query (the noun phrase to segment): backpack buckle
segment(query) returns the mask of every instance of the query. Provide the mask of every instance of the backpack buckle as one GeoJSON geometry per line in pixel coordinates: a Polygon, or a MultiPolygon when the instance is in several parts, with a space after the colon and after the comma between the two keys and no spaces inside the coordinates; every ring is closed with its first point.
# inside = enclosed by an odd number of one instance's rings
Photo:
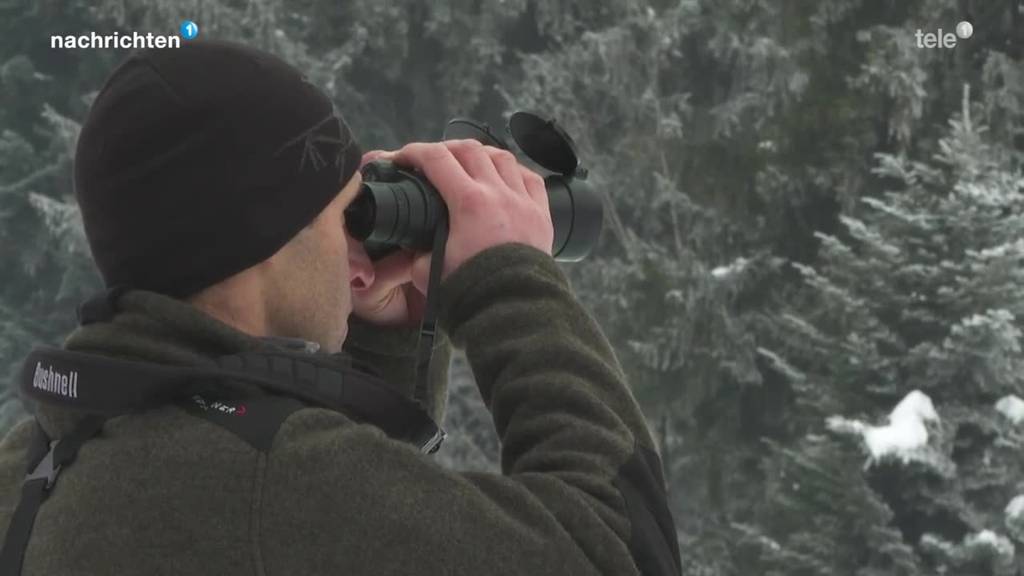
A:
{"type": "Polygon", "coordinates": [[[50,442],[50,449],[44,456],[31,473],[26,476],[25,483],[38,479],[45,479],[46,483],[44,489],[47,490],[51,489],[61,468],[60,465],[54,465],[54,453],[59,440],[50,442]]]}

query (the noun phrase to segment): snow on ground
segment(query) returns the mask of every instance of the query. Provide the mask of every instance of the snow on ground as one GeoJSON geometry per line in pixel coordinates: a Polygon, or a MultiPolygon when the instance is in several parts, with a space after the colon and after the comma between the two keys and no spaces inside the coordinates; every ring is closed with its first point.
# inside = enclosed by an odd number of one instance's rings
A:
{"type": "Polygon", "coordinates": [[[837,416],[830,417],[827,422],[828,427],[836,432],[861,435],[874,461],[887,456],[897,457],[905,462],[914,459],[919,459],[917,452],[926,447],[928,440],[928,431],[925,425],[927,421],[938,422],[939,417],[930,398],[919,390],[913,390],[893,409],[888,418],[888,424],[884,426],[875,426],[837,416]]]}
{"type": "Polygon", "coordinates": [[[1020,424],[1024,423],[1024,400],[1014,395],[1008,395],[999,400],[995,405],[996,409],[1000,412],[1015,424],[1020,424]]]}

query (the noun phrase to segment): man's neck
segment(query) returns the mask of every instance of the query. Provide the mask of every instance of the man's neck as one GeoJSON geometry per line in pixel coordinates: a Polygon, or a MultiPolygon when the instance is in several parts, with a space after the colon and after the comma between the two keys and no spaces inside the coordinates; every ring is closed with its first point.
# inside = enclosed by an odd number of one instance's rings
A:
{"type": "Polygon", "coordinates": [[[160,294],[132,289],[117,299],[117,312],[110,321],[92,323],[77,327],[63,343],[67,349],[80,351],[106,353],[111,355],[161,363],[196,365],[208,364],[214,357],[258,349],[263,345],[262,340],[227,323],[188,303],[160,294]]]}
{"type": "Polygon", "coordinates": [[[273,334],[269,324],[265,300],[257,287],[241,278],[232,277],[189,298],[187,302],[201,311],[225,324],[254,337],[267,337],[273,334]]]}

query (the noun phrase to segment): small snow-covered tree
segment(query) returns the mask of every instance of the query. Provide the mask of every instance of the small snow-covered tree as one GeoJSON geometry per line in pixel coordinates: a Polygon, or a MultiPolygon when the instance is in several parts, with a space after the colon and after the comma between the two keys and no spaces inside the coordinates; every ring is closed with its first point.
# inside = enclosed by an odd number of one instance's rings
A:
{"type": "Polygon", "coordinates": [[[821,234],[820,265],[795,265],[809,289],[809,299],[774,316],[779,346],[761,351],[770,356],[793,390],[801,435],[797,449],[774,450],[770,463],[788,475],[790,487],[777,482],[760,513],[765,522],[756,533],[779,546],[766,548],[777,561],[790,555],[806,567],[861,574],[1013,574],[1024,565],[1018,555],[1024,548],[1020,530],[1024,437],[1024,359],[1020,321],[1024,316],[1024,177],[1018,155],[987,137],[987,128],[974,120],[982,106],[970,103],[970,91],[965,85],[961,112],[953,118],[932,159],[914,160],[898,154],[878,154],[875,171],[891,189],[877,196],[863,198],[863,209],[842,215],[843,234],[821,234]],[[781,526],[787,509],[814,506],[826,493],[835,506],[818,506],[806,525],[781,526]],[[900,538],[882,550],[867,545],[871,535],[891,534],[892,526],[900,538]],[[848,539],[822,537],[838,526],[855,528],[848,539]],[[863,454],[851,459],[851,446],[863,454]]]}

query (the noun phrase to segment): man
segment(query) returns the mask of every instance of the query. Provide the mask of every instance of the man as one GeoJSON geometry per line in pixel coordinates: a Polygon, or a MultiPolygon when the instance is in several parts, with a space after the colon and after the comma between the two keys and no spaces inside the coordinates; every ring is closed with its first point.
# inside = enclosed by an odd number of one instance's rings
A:
{"type": "MultiPolygon", "coordinates": [[[[366,416],[304,403],[282,413],[276,428],[241,431],[237,426],[254,412],[229,421],[210,407],[238,417],[246,404],[169,402],[104,420],[49,482],[45,501],[26,504],[26,469],[41,470],[46,457],[29,454],[35,423],[20,422],[0,444],[0,531],[10,528],[0,569],[27,574],[316,574],[409,575],[679,574],[679,553],[655,447],[613,351],[551,257],[553,233],[543,181],[505,152],[470,141],[410,144],[396,151],[361,153],[327,98],[285,63],[266,53],[223,42],[193,42],[178,50],[143,52],[128,59],[107,79],[82,128],[75,164],[76,191],[92,253],[110,291],[66,340],[64,350],[132,366],[207,369],[223,358],[286,350],[315,362],[368,365],[402,398],[413,394],[413,354],[425,299],[430,256],[400,251],[374,263],[345,229],[345,209],[360,191],[359,163],[380,157],[422,171],[439,190],[449,209],[450,227],[440,289],[440,333],[426,411],[435,423],[443,421],[448,343],[464,348],[502,443],[502,475],[446,471],[407,442],[391,437],[366,416]],[[27,522],[18,505],[35,510],[27,522]]],[[[37,414],[42,441],[74,437],[86,418],[70,407],[41,402],[37,414]]],[[[69,402],[89,383],[39,363],[28,388],[69,402]]],[[[251,404],[282,399],[255,385],[237,385],[251,404]]]]}

